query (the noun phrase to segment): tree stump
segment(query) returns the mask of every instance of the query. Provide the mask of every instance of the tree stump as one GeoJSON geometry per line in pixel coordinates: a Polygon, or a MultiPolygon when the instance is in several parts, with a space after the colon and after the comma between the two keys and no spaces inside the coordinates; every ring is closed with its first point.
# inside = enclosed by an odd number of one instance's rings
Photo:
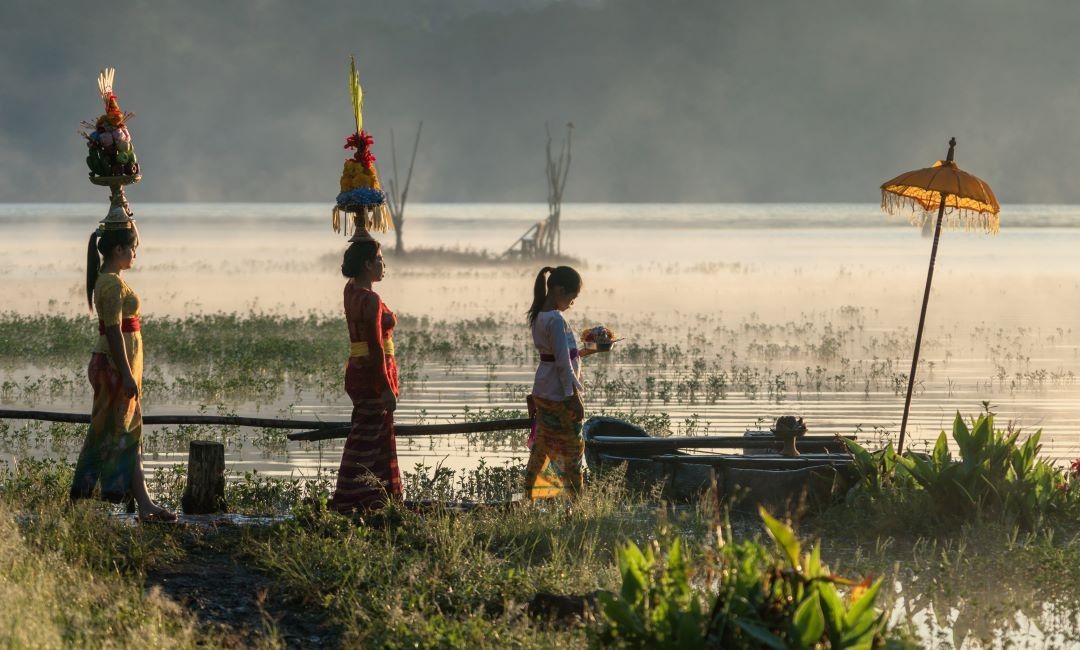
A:
{"type": "Polygon", "coordinates": [[[206,514],[226,511],[226,504],[224,496],[225,478],[224,446],[222,443],[207,441],[191,441],[189,449],[189,460],[186,489],[182,498],[182,509],[187,514],[206,514]]]}

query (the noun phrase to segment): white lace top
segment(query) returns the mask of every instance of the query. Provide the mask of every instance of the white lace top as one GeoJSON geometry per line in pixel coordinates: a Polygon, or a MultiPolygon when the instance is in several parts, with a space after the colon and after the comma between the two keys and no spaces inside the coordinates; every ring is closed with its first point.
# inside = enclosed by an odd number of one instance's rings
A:
{"type": "Polygon", "coordinates": [[[582,393],[580,361],[575,336],[559,310],[539,312],[532,329],[534,343],[541,356],[535,376],[532,394],[543,399],[558,401],[571,397],[576,389],[582,393]]]}

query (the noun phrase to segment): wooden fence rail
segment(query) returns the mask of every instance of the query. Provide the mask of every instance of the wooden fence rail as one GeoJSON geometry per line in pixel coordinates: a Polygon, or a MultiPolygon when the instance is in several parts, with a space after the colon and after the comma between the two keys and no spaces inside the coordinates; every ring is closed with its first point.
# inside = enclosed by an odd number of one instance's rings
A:
{"type": "MultiPolygon", "coordinates": [[[[176,425],[183,424],[206,425],[222,425],[303,430],[287,435],[291,441],[315,441],[348,437],[351,422],[246,417],[241,416],[187,415],[148,415],[143,417],[143,423],[149,425],[176,425]]],[[[475,433],[505,430],[522,430],[531,428],[531,421],[526,418],[474,422],[464,422],[441,424],[419,425],[395,424],[395,435],[402,437],[475,433]]],[[[0,409],[0,419],[20,419],[89,424],[90,414],[24,410],[0,409]]]]}

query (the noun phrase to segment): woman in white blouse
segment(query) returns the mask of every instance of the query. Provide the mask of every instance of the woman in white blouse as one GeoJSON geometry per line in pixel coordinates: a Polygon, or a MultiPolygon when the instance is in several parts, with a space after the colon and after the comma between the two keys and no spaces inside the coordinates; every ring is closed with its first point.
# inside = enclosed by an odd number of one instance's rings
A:
{"type": "Polygon", "coordinates": [[[533,302],[527,313],[533,339],[540,357],[530,401],[535,410],[535,438],[526,470],[526,496],[530,499],[550,498],[579,492],[582,488],[584,444],[580,428],[584,414],[581,378],[580,359],[591,354],[593,350],[579,351],[575,335],[561,314],[571,307],[581,291],[582,281],[580,274],[569,266],[542,268],[535,281],[533,302]]]}

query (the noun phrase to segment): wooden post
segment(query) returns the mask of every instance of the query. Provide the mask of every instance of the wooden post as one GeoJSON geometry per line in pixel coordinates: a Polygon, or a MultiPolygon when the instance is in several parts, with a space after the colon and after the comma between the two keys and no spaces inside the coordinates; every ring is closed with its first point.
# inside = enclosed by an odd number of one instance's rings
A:
{"type": "MultiPolygon", "coordinates": [[[[928,303],[930,294],[944,211],[945,211],[948,193],[940,192],[940,200],[927,277],[916,336],[911,367],[897,446],[897,454],[901,454],[904,446],[906,430],[917,369],[928,303]]],[[[950,138],[946,163],[950,163],[954,160],[955,138],[950,138]]]]}
{"type": "Polygon", "coordinates": [[[186,489],[182,499],[182,507],[185,514],[205,514],[226,511],[226,505],[224,496],[225,478],[224,447],[222,443],[207,441],[191,441],[189,451],[189,460],[186,489]]]}

